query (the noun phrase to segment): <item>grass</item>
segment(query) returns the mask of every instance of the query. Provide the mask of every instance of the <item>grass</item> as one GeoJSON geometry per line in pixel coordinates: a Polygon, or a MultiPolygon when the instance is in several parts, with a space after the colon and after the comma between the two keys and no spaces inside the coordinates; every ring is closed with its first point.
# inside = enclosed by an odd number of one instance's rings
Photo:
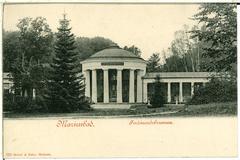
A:
{"type": "Polygon", "coordinates": [[[91,111],[85,111],[74,113],[54,113],[56,114],[50,113],[26,113],[22,114],[18,113],[6,113],[5,112],[4,117],[11,118],[23,118],[46,117],[67,117],[80,118],[84,117],[85,119],[88,115],[90,118],[94,116],[101,118],[110,117],[108,116],[124,117],[128,117],[132,116],[139,117],[169,117],[184,116],[182,117],[189,116],[218,116],[225,115],[229,116],[233,115],[237,115],[237,103],[235,102],[227,102],[225,103],[216,103],[196,105],[177,105],[179,106],[170,105],[160,108],[148,108],[147,105],[134,105],[129,109],[95,109],[91,111]]]}
{"type": "Polygon", "coordinates": [[[185,115],[202,116],[206,116],[223,115],[237,115],[237,102],[227,102],[223,103],[214,103],[206,104],[196,105],[192,105],[186,106],[186,108],[177,113],[180,115],[185,115]]]}

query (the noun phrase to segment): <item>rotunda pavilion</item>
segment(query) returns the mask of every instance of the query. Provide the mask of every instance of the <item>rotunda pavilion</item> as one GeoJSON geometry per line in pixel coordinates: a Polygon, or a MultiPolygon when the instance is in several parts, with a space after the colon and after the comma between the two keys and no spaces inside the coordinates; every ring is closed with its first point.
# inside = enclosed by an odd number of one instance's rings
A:
{"type": "Polygon", "coordinates": [[[81,62],[82,66],[82,70],[84,74],[85,78],[85,94],[87,97],[91,97],[92,101],[96,103],[111,103],[121,103],[126,102],[128,103],[143,102],[143,83],[142,78],[146,72],[146,61],[130,52],[122,49],[117,46],[113,46],[108,48],[107,48],[100,51],[91,56],[87,59],[81,62]]]}

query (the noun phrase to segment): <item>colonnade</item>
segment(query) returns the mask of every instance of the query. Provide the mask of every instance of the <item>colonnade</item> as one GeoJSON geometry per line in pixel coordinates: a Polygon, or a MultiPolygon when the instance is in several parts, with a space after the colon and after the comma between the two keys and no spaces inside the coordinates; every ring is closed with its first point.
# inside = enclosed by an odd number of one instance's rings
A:
{"type": "MultiPolygon", "coordinates": [[[[135,103],[135,78],[134,73],[136,70],[137,74],[137,79],[136,77],[137,83],[136,102],[141,103],[143,102],[142,80],[143,72],[144,74],[143,70],[135,69],[129,69],[129,103],[135,103]]],[[[96,103],[97,103],[97,69],[93,69],[91,70],[86,70],[84,71],[85,77],[85,96],[90,97],[91,97],[92,101],[96,103]],[[91,75],[92,78],[90,78],[90,73],[91,75]],[[92,82],[89,81],[93,80],[92,81],[92,82]]],[[[109,69],[102,69],[103,71],[103,103],[109,103],[109,70],[111,69],[107,68],[109,69]]],[[[123,101],[122,88],[122,73],[123,69],[122,68],[120,69],[116,69],[117,71],[117,98],[116,102],[118,103],[122,103],[123,101]]]]}
{"type": "MultiPolygon", "coordinates": [[[[165,82],[163,83],[167,83],[167,102],[170,103],[171,101],[172,94],[171,91],[171,83],[178,83],[179,85],[178,101],[181,103],[184,101],[183,98],[183,83],[191,83],[191,96],[193,96],[194,92],[194,84],[197,83],[203,83],[204,86],[205,84],[205,82],[165,82]]],[[[148,86],[147,84],[149,83],[144,83],[143,86],[143,100],[145,103],[148,102],[148,86]]]]}

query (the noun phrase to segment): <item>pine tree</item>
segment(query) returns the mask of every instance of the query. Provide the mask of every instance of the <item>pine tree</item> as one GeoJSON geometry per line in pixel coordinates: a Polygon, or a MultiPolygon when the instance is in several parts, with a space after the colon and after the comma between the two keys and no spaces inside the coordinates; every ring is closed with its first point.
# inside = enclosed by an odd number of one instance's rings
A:
{"type": "Polygon", "coordinates": [[[76,47],[74,46],[75,40],[75,36],[71,33],[71,29],[69,26],[69,20],[66,19],[65,13],[62,20],[60,20],[60,26],[57,33],[56,37],[55,52],[55,56],[51,65],[51,69],[49,78],[48,83],[48,89],[47,93],[48,107],[50,112],[71,112],[76,110],[81,107],[81,103],[80,98],[84,91],[84,87],[82,81],[83,77],[80,73],[80,63],[78,62],[77,53],[75,50],[76,47]]]}
{"type": "Polygon", "coordinates": [[[154,84],[154,92],[152,98],[151,96],[150,102],[153,108],[162,107],[164,107],[164,105],[166,102],[165,103],[165,98],[163,93],[163,89],[161,87],[160,78],[158,75],[156,78],[156,82],[154,84]]]}

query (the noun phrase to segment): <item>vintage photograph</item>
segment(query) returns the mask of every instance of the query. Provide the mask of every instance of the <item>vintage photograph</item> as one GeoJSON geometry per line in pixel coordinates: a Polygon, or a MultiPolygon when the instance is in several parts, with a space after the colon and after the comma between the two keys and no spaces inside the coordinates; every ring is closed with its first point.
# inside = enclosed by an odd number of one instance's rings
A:
{"type": "Polygon", "coordinates": [[[2,43],[3,71],[2,77],[3,89],[3,116],[4,156],[13,158],[40,157],[155,157],[168,157],[237,156],[237,3],[231,3],[128,3],[3,3],[2,43]],[[64,141],[61,137],[68,137],[64,141]],[[151,150],[146,148],[152,146],[151,150]]]}
{"type": "Polygon", "coordinates": [[[212,4],[160,4],[156,5],[124,4],[119,5],[109,4],[90,5],[78,4],[4,4],[3,36],[3,111],[4,117],[72,116],[77,117],[86,116],[101,117],[110,116],[123,117],[134,116],[138,117],[165,116],[177,116],[236,115],[237,109],[237,82],[236,78],[237,72],[237,21],[236,4],[212,4]],[[109,14],[115,10],[114,14],[109,14]]]}

